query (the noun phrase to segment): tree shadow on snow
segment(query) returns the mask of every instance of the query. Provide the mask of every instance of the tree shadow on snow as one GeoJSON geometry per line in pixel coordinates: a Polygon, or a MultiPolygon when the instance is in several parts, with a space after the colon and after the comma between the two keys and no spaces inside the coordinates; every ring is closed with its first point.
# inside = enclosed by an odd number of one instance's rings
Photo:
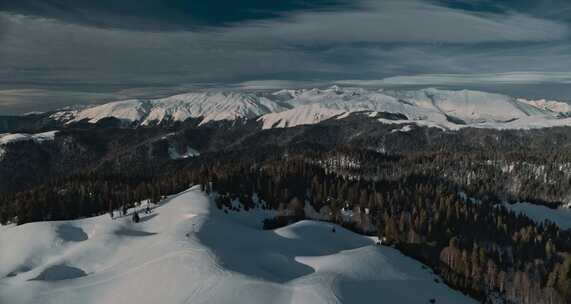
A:
{"type": "Polygon", "coordinates": [[[157,234],[157,233],[148,232],[139,230],[136,230],[125,228],[124,227],[120,229],[116,231],[115,230],[115,234],[119,236],[139,237],[149,236],[157,234]]]}
{"type": "Polygon", "coordinates": [[[330,224],[315,222],[304,221],[286,229],[299,237],[287,237],[273,231],[257,229],[246,225],[241,225],[216,209],[212,208],[212,215],[196,234],[199,240],[213,251],[222,266],[232,271],[278,283],[284,283],[309,274],[313,273],[314,269],[295,260],[297,256],[318,256],[334,254],[343,250],[348,250],[370,245],[368,241],[354,237],[351,232],[339,227],[336,233],[332,233],[330,224]]]}

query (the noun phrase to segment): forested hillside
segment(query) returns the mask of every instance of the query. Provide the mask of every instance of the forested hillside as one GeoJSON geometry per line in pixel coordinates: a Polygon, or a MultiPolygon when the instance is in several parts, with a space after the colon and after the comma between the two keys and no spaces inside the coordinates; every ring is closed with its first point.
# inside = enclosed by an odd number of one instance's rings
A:
{"type": "Polygon", "coordinates": [[[451,132],[435,128],[381,124],[358,113],[341,120],[332,120],[314,125],[283,129],[260,130],[250,121],[237,124],[222,122],[199,127],[194,121],[169,126],[130,129],[111,126],[73,126],[57,132],[49,142],[18,141],[4,146],[3,173],[14,172],[15,178],[35,171],[38,175],[14,188],[5,186],[0,193],[0,220],[2,224],[75,219],[108,213],[112,216],[120,215],[148,200],[151,205],[196,183],[216,196],[217,206],[227,212],[246,211],[254,207],[254,201],[261,199],[264,208],[277,210],[277,216],[262,223],[268,230],[307,218],[336,222],[360,233],[378,236],[382,241],[423,262],[439,273],[449,285],[483,301],[500,298],[518,303],[568,303],[571,298],[571,233],[550,222],[539,222],[506,209],[506,203],[528,202],[548,208],[564,208],[571,199],[571,154],[567,152],[571,136],[567,127],[527,131],[466,129],[451,132]]]}

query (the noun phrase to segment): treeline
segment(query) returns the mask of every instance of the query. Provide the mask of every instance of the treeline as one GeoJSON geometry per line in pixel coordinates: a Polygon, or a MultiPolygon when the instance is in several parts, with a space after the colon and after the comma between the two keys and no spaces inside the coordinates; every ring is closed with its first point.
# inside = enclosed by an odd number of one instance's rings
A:
{"type": "Polygon", "coordinates": [[[164,195],[180,192],[187,188],[190,182],[189,176],[181,172],[170,177],[154,178],[117,175],[105,175],[93,173],[81,174],[55,180],[29,190],[15,193],[0,193],[0,223],[5,224],[12,222],[21,224],[38,221],[55,220],[67,220],[100,215],[107,212],[122,211],[135,206],[141,202],[148,199],[152,203],[158,203],[164,195]]]}
{"type": "Polygon", "coordinates": [[[321,154],[320,159],[328,159],[324,166],[333,164],[337,164],[335,171],[346,176],[369,179],[400,179],[406,176],[415,175],[439,176],[459,186],[467,195],[494,202],[502,201],[515,202],[525,201],[554,208],[569,200],[571,196],[571,154],[553,151],[535,152],[522,151],[518,152],[500,153],[491,151],[485,152],[480,151],[459,153],[445,152],[421,152],[398,155],[386,155],[366,150],[343,149],[321,154]]]}

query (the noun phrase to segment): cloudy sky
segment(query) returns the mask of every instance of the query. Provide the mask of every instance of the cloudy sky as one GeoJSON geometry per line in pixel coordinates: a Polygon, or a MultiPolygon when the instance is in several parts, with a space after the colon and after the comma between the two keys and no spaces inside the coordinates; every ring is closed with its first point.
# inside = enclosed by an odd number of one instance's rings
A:
{"type": "Polygon", "coordinates": [[[246,89],[261,89],[279,87],[322,86],[334,83],[378,87],[439,87],[480,89],[502,92],[522,97],[542,97],[571,100],[571,1],[559,0],[268,0],[0,0],[0,115],[49,110],[70,104],[102,102],[131,97],[153,97],[197,89],[228,87],[246,89]]]}

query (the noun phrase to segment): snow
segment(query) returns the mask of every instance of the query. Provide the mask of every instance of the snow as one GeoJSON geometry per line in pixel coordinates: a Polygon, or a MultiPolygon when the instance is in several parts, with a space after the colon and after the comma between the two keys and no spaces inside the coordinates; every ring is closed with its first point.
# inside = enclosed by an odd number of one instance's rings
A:
{"type": "Polygon", "coordinates": [[[384,124],[396,124],[400,125],[404,124],[403,128],[412,124],[420,126],[428,127],[437,128],[444,130],[456,130],[460,129],[460,126],[449,123],[443,122],[445,123],[437,123],[429,121],[420,120],[416,121],[412,120],[392,120],[381,118],[376,120],[384,124]]]}
{"type": "Polygon", "coordinates": [[[199,151],[196,150],[190,147],[186,147],[185,151],[181,154],[176,148],[176,147],[171,145],[168,150],[169,156],[170,158],[174,160],[190,158],[191,157],[195,157],[200,155],[199,151]]]}
{"type": "Polygon", "coordinates": [[[40,143],[48,141],[52,141],[55,139],[55,135],[58,131],[50,131],[48,132],[38,133],[34,134],[16,133],[8,133],[0,134],[0,145],[6,145],[14,142],[32,140],[36,142],[40,143]]]}
{"type": "Polygon", "coordinates": [[[527,116],[526,112],[520,110],[512,101],[512,98],[504,95],[482,92],[465,90],[457,91],[442,91],[434,89],[428,89],[424,91],[427,97],[433,100],[434,106],[439,109],[447,115],[457,117],[469,123],[485,121],[504,121],[527,116]]]}
{"type": "Polygon", "coordinates": [[[397,129],[395,129],[391,130],[391,133],[404,132],[404,133],[412,131],[413,129],[411,125],[406,125],[401,128],[397,129]]]}
{"type": "Polygon", "coordinates": [[[532,204],[531,203],[521,202],[522,203],[510,204],[504,203],[505,207],[519,214],[522,214],[528,217],[537,223],[543,223],[546,219],[556,224],[562,229],[571,229],[571,209],[563,207],[556,209],[552,209],[544,206],[532,204]]]}
{"type": "Polygon", "coordinates": [[[378,90],[355,87],[345,87],[334,86],[327,88],[282,90],[271,93],[256,91],[211,91],[186,93],[164,98],[143,100],[139,99],[112,102],[107,104],[85,108],[71,108],[51,114],[51,118],[69,123],[84,120],[93,123],[107,117],[113,117],[126,121],[146,125],[168,121],[183,121],[189,118],[201,118],[201,124],[214,121],[258,118],[265,130],[274,127],[280,128],[317,123],[333,117],[341,119],[354,112],[369,111],[369,118],[374,118],[381,112],[404,114],[407,118],[407,123],[434,126],[452,130],[468,127],[510,129],[528,129],[571,125],[571,105],[564,102],[543,100],[528,100],[500,94],[469,90],[446,90],[431,88],[415,90],[378,90]]]}
{"type": "Polygon", "coordinates": [[[405,123],[454,130],[467,127],[511,129],[528,129],[571,125],[571,119],[561,118],[561,114],[568,114],[571,107],[568,103],[552,101],[531,101],[498,94],[477,91],[465,90],[455,91],[430,88],[418,90],[371,90],[360,88],[342,88],[336,86],[326,89],[311,89],[279,92],[279,96],[290,96],[287,102],[293,109],[283,113],[263,115],[260,119],[265,122],[262,128],[292,126],[303,124],[313,124],[334,116],[341,118],[347,117],[349,113],[363,111],[370,111],[368,117],[375,118],[379,112],[398,113],[407,116],[407,120],[392,121],[385,119],[378,119],[383,123],[405,123]],[[454,117],[467,123],[459,124],[450,121],[449,117],[454,117]],[[315,114],[324,119],[315,119],[315,114]]]}
{"type": "Polygon", "coordinates": [[[252,93],[230,92],[196,92],[176,95],[164,98],[143,100],[135,99],[114,102],[79,110],[73,109],[54,113],[51,117],[68,123],[86,120],[91,123],[95,123],[103,118],[112,117],[129,122],[137,122],[144,125],[166,121],[183,121],[189,118],[202,118],[201,125],[211,121],[232,120],[243,118],[254,118],[268,113],[286,110],[283,106],[276,102],[261,96],[252,93]]]}
{"type": "Polygon", "coordinates": [[[517,100],[522,103],[528,104],[532,107],[545,111],[556,113],[567,113],[571,112],[571,105],[567,103],[556,101],[552,101],[543,99],[535,100],[529,100],[518,98],[517,100]]]}
{"type": "Polygon", "coordinates": [[[529,116],[519,119],[505,123],[499,123],[489,122],[473,125],[471,127],[481,128],[496,129],[535,129],[567,126],[571,126],[571,118],[557,118],[546,116],[534,115],[536,116],[529,116]]]}
{"type": "Polygon", "coordinates": [[[262,122],[262,129],[278,128],[295,127],[293,126],[312,124],[318,123],[327,119],[344,114],[345,112],[341,110],[327,108],[319,104],[311,104],[307,105],[299,106],[289,110],[277,113],[272,113],[264,115],[257,120],[262,122]]]}
{"type": "Polygon", "coordinates": [[[37,143],[43,143],[49,141],[53,141],[55,138],[55,134],[59,131],[50,131],[48,132],[38,133],[34,134],[18,133],[6,133],[0,134],[0,160],[3,159],[7,152],[6,148],[2,146],[4,146],[17,142],[23,141],[27,141],[32,140],[37,143]]]}
{"type": "Polygon", "coordinates": [[[113,117],[121,120],[130,121],[139,121],[143,117],[145,109],[143,103],[138,100],[133,99],[129,100],[113,102],[94,107],[88,108],[77,113],[72,121],[80,121],[86,119],[91,123],[95,123],[104,118],[113,117]]]}
{"type": "Polygon", "coordinates": [[[417,262],[388,247],[375,245],[373,239],[353,233],[340,227],[333,234],[330,223],[305,221],[272,231],[265,231],[251,224],[260,219],[260,213],[242,211],[229,214],[217,209],[211,199],[194,187],[164,201],[148,215],[142,214],[140,223],[132,223],[129,217],[111,219],[108,215],[73,221],[41,222],[15,226],[0,226],[0,243],[10,246],[0,246],[0,302],[5,303],[203,303],[358,303],[375,299],[387,303],[427,303],[432,297],[439,303],[472,303],[476,302],[436,281],[436,276],[417,262]]]}

